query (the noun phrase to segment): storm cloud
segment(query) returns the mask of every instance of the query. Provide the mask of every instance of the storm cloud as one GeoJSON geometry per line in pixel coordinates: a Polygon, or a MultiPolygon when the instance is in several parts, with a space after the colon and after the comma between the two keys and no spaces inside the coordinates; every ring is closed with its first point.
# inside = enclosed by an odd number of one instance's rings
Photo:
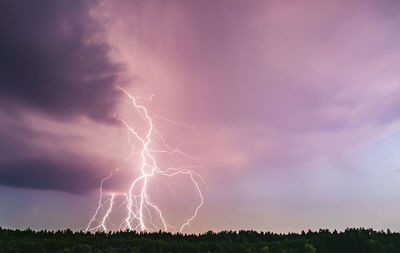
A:
{"type": "MultiPolygon", "coordinates": [[[[24,120],[18,118],[16,119],[8,119],[0,123],[0,185],[19,188],[43,190],[51,190],[62,191],[75,194],[85,194],[90,192],[97,188],[102,172],[110,169],[112,166],[109,161],[100,157],[83,152],[75,148],[71,148],[71,143],[83,143],[85,139],[80,136],[71,134],[61,130],[59,134],[52,133],[45,129],[37,130],[28,124],[24,124],[24,120]]],[[[4,114],[0,114],[4,118],[4,114]]]]}
{"type": "Polygon", "coordinates": [[[100,167],[75,149],[62,147],[72,138],[63,136],[69,134],[61,131],[60,135],[48,132],[55,127],[39,123],[35,130],[31,127],[32,122],[24,116],[31,114],[40,115],[42,121],[58,123],[62,122],[71,123],[82,117],[101,124],[109,124],[113,122],[112,114],[116,103],[117,94],[113,87],[120,67],[110,62],[108,55],[110,48],[101,39],[102,27],[89,15],[95,1],[54,1],[50,0],[32,1],[0,1],[0,114],[1,118],[0,131],[0,184],[13,187],[49,190],[57,190],[79,194],[85,193],[98,186],[95,170],[100,167]],[[56,152],[42,146],[47,142],[53,142],[56,152]]]}
{"type": "Polygon", "coordinates": [[[91,38],[102,32],[100,26],[90,17],[89,12],[91,6],[88,1],[7,1],[0,2],[0,30],[1,34],[0,59],[0,93],[1,105],[18,109],[22,107],[41,111],[54,117],[72,117],[82,115],[98,120],[111,120],[110,113],[112,111],[116,96],[112,86],[117,74],[117,67],[110,62],[107,55],[109,49],[107,45],[91,38]]]}
{"type": "Polygon", "coordinates": [[[76,194],[82,194],[90,192],[98,183],[98,179],[93,173],[89,173],[89,168],[93,170],[93,166],[82,160],[77,159],[69,160],[54,159],[46,157],[24,160],[4,161],[0,162],[0,184],[13,187],[46,190],[56,190],[68,192],[76,194]]]}

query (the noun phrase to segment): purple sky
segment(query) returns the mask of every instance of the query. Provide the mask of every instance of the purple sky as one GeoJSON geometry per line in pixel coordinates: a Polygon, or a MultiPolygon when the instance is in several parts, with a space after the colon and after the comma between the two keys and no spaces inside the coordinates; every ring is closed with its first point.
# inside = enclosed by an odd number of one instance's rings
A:
{"type": "MultiPolygon", "coordinates": [[[[205,204],[188,232],[229,229],[252,229],[282,232],[324,228],[369,227],[380,229],[400,230],[400,65],[399,1],[254,1],[34,1],[5,1],[0,3],[0,118],[0,227],[83,229],[96,207],[99,182],[111,170],[119,166],[127,153],[126,130],[115,119],[115,115],[130,119],[135,124],[127,99],[113,85],[122,86],[134,95],[146,97],[154,95],[151,103],[145,102],[153,114],[157,127],[170,144],[198,157],[206,169],[199,170],[208,185],[203,185],[205,204]],[[166,121],[163,117],[187,124],[176,124],[166,121]]],[[[182,192],[190,191],[190,186],[178,181],[171,184],[179,186],[169,192],[160,191],[156,194],[172,220],[178,220],[193,205],[182,192]]],[[[120,191],[128,182],[129,166],[135,166],[134,160],[124,166],[120,176],[104,187],[108,191],[120,191]]]]}

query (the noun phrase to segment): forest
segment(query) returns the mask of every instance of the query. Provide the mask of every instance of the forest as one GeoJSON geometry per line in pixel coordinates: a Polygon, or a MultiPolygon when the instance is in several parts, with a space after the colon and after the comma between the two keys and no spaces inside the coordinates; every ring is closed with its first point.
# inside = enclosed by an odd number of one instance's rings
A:
{"type": "Polygon", "coordinates": [[[174,234],[165,232],[147,233],[139,233],[134,231],[102,232],[91,233],[85,232],[74,232],[70,230],[49,231],[45,230],[40,231],[4,229],[0,228],[0,253],[11,253],[24,252],[35,253],[144,253],[182,253],[186,252],[203,253],[235,252],[240,253],[345,253],[373,253],[400,253],[400,233],[388,231],[375,231],[371,229],[357,228],[349,228],[344,231],[331,231],[324,229],[317,231],[312,231],[297,233],[280,234],[268,232],[244,231],[224,231],[216,233],[211,231],[201,234],[174,234]]]}

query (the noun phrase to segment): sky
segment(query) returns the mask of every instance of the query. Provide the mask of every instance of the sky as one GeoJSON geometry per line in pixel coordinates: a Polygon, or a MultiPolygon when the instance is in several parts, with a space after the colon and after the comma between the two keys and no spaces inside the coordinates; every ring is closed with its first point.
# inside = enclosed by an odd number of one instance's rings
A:
{"type": "MultiPolygon", "coordinates": [[[[51,1],[6,1],[0,3],[0,227],[12,228],[55,229],[84,229],[97,208],[100,181],[112,171],[116,174],[104,184],[105,207],[109,193],[124,193],[134,178],[138,177],[140,160],[137,153],[129,160],[129,132],[119,119],[123,119],[143,134],[147,126],[120,87],[139,99],[139,103],[148,109],[157,132],[153,137],[154,150],[161,144],[160,134],[169,145],[195,157],[198,165],[192,168],[202,179],[199,184],[205,201],[196,217],[183,232],[193,232],[248,229],[279,232],[298,232],[302,230],[325,228],[342,230],[348,227],[400,230],[400,35],[398,31],[400,5],[398,1],[347,0],[327,1],[308,0],[294,1],[262,0],[172,1],[51,1]]],[[[172,179],[159,177],[149,185],[153,201],[162,207],[168,222],[179,224],[189,217],[199,202],[199,196],[186,177],[172,179]]],[[[124,216],[124,197],[118,199],[108,224],[111,229],[117,229],[124,216]]],[[[157,153],[160,166],[166,169],[171,161],[157,153]]]]}

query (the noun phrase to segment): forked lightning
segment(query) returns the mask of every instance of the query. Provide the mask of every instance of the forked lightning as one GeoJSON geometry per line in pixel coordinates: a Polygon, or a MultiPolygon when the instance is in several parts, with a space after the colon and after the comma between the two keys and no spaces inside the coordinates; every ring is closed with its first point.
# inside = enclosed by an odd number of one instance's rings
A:
{"type": "MultiPolygon", "coordinates": [[[[118,229],[125,229],[141,231],[153,231],[162,230],[166,231],[175,230],[176,227],[169,225],[161,209],[152,199],[149,188],[151,180],[157,175],[166,178],[174,177],[180,175],[186,176],[193,186],[197,194],[197,203],[191,216],[186,218],[184,223],[179,225],[179,231],[183,232],[184,228],[188,226],[198,214],[199,209],[203,206],[204,200],[199,181],[205,182],[202,177],[191,169],[202,167],[194,164],[198,164],[196,158],[168,145],[165,140],[155,128],[153,124],[153,119],[148,109],[143,105],[138,103],[138,100],[144,98],[131,96],[124,88],[115,87],[120,90],[131,100],[133,107],[146,125],[144,133],[140,133],[134,126],[129,125],[127,121],[123,119],[117,118],[128,131],[128,142],[132,148],[131,152],[124,162],[128,161],[135,153],[139,155],[138,167],[139,176],[134,179],[129,188],[124,194],[119,194],[112,192],[107,194],[103,192],[104,183],[112,177],[118,170],[111,171],[109,175],[101,180],[100,184],[98,205],[92,217],[86,227],[85,231],[107,231],[111,230],[107,224],[111,224],[110,217],[115,207],[115,202],[117,197],[123,198],[127,214],[118,229]],[[157,154],[165,154],[169,155],[171,159],[177,161],[176,156],[184,159],[188,163],[178,167],[170,167],[164,168],[157,163],[157,154]],[[157,140],[157,144],[163,148],[156,147],[154,140],[157,140]],[[139,143],[139,148],[135,147],[133,143],[139,143]]],[[[143,100],[151,102],[151,97],[143,100]]]]}

